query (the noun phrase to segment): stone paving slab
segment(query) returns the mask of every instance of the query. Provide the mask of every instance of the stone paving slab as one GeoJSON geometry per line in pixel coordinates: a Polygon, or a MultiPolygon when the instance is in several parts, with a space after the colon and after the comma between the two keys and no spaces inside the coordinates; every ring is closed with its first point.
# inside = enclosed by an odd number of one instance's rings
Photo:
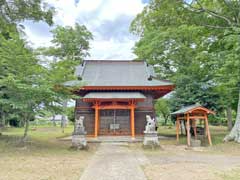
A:
{"type": "MultiPolygon", "coordinates": [[[[87,142],[90,143],[100,143],[104,142],[103,143],[126,142],[133,143],[138,142],[142,142],[143,140],[143,136],[138,136],[134,138],[133,138],[130,136],[98,136],[97,138],[93,137],[87,137],[87,142]]],[[[175,137],[158,136],[158,138],[160,141],[163,140],[175,139],[175,137]]],[[[65,141],[70,141],[72,140],[72,136],[68,136],[68,137],[61,138],[58,140],[65,141]]]]}
{"type": "Polygon", "coordinates": [[[136,152],[129,149],[127,143],[101,143],[101,144],[97,151],[90,161],[89,165],[86,168],[81,177],[80,180],[135,180],[146,180],[145,175],[141,167],[148,159],[140,152],[136,152]]]}

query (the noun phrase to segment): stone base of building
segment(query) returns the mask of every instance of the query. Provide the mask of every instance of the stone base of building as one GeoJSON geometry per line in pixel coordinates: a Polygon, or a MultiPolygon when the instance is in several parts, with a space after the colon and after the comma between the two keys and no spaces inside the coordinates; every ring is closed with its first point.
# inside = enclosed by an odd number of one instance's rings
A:
{"type": "Polygon", "coordinates": [[[144,133],[143,147],[146,148],[155,148],[160,147],[160,144],[158,138],[157,132],[151,132],[149,133],[144,133]]]}
{"type": "Polygon", "coordinates": [[[72,138],[72,144],[71,148],[79,150],[87,150],[88,148],[87,141],[85,135],[73,135],[72,138]]]}
{"type": "Polygon", "coordinates": [[[190,140],[191,147],[201,147],[201,140],[193,139],[190,140]]]}

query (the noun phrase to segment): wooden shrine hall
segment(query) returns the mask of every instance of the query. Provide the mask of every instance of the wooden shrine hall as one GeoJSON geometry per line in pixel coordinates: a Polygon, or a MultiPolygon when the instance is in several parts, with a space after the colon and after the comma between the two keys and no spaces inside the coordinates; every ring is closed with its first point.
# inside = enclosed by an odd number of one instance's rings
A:
{"type": "MultiPolygon", "coordinates": [[[[153,101],[172,91],[174,86],[171,82],[158,79],[154,71],[152,66],[148,65],[145,61],[130,61],[108,60],[86,60],[76,68],[76,74],[82,85],[82,86],[74,90],[75,95],[79,95],[79,99],[76,100],[75,115],[77,119],[80,116],[84,116],[84,123],[87,133],[87,135],[96,137],[100,135],[127,135],[134,137],[134,136],[143,134],[146,123],[146,115],[150,115],[151,117],[155,117],[153,101]]],[[[74,86],[74,81],[66,83],[66,85],[70,85],[74,86]]]]}
{"type": "Polygon", "coordinates": [[[187,145],[190,146],[191,144],[190,138],[191,139],[190,129],[192,126],[195,139],[197,138],[197,120],[204,121],[204,135],[208,138],[208,142],[211,147],[212,144],[211,137],[208,122],[208,115],[211,114],[215,114],[214,112],[200,105],[196,104],[197,105],[192,105],[184,107],[177,111],[173,113],[170,114],[175,115],[176,115],[176,138],[178,143],[179,141],[179,137],[180,121],[182,121],[182,120],[186,122],[187,140],[187,145]]]}

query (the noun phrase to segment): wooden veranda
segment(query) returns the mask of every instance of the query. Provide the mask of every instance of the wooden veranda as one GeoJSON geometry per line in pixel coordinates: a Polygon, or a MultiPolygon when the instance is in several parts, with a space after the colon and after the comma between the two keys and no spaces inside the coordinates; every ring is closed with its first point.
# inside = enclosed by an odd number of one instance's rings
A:
{"type": "Polygon", "coordinates": [[[195,139],[197,138],[197,120],[203,120],[204,122],[204,135],[208,138],[208,142],[211,147],[212,144],[210,130],[209,131],[208,116],[210,114],[214,114],[216,113],[206,108],[199,105],[192,105],[190,106],[184,107],[181,109],[173,113],[172,114],[172,115],[176,115],[176,136],[177,142],[179,142],[179,138],[180,122],[182,120],[186,122],[187,141],[187,145],[190,146],[191,144],[191,138],[190,129],[192,126],[193,130],[195,139]],[[191,120],[191,124],[190,122],[191,120]]]}

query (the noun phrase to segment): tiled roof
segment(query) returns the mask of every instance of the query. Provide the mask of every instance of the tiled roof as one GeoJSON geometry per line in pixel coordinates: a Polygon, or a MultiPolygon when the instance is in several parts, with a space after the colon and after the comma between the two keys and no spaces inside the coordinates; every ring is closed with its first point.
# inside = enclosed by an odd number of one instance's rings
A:
{"type": "Polygon", "coordinates": [[[198,107],[201,107],[201,105],[197,104],[193,104],[195,105],[191,105],[183,107],[177,111],[176,111],[170,114],[174,115],[179,114],[183,114],[191,110],[192,109],[194,109],[198,107]]]}
{"type": "Polygon", "coordinates": [[[161,80],[157,79],[152,66],[148,65],[143,61],[129,61],[109,60],[87,60],[81,65],[76,67],[76,75],[83,81],[86,86],[161,86],[174,85],[170,82],[165,80],[161,80]]]}

